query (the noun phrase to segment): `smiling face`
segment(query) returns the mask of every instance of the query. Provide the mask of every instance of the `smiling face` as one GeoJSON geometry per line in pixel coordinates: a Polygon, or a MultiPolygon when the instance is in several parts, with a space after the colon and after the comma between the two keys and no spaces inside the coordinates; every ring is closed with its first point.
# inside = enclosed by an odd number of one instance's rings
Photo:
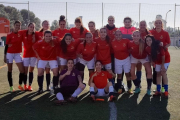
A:
{"type": "Polygon", "coordinates": [[[48,30],[50,26],[49,27],[49,22],[48,21],[44,21],[42,24],[43,30],[48,30]]]}
{"type": "Polygon", "coordinates": [[[80,29],[81,25],[81,23],[79,22],[75,22],[75,24],[76,28],[80,29]]]}
{"type": "Polygon", "coordinates": [[[64,29],[65,29],[66,22],[64,21],[60,21],[59,26],[61,27],[59,28],[63,30],[64,29]]]}
{"type": "Polygon", "coordinates": [[[69,69],[73,69],[74,65],[74,61],[72,60],[68,60],[67,65],[68,70],[69,69]]]}
{"type": "Polygon", "coordinates": [[[17,31],[19,31],[21,28],[21,24],[20,23],[16,23],[14,26],[14,30],[17,31]]]}
{"type": "Polygon", "coordinates": [[[135,31],[132,36],[133,37],[133,41],[136,43],[138,43],[140,39],[140,32],[139,31],[135,31]]]}
{"type": "Polygon", "coordinates": [[[114,26],[114,23],[115,21],[113,17],[109,17],[108,20],[109,27],[110,26],[114,26]]]}
{"type": "Polygon", "coordinates": [[[85,40],[86,38],[86,43],[92,43],[93,39],[92,34],[88,33],[90,34],[86,34],[85,40]]]}
{"type": "Polygon", "coordinates": [[[117,40],[121,40],[122,38],[122,32],[118,30],[118,31],[115,32],[115,37],[117,40]]]}
{"type": "Polygon", "coordinates": [[[155,28],[160,29],[162,29],[162,21],[160,20],[156,20],[155,23],[155,28]]]}
{"type": "Polygon", "coordinates": [[[70,36],[66,36],[65,39],[66,44],[69,45],[72,41],[72,37],[70,36]]]}
{"type": "Polygon", "coordinates": [[[141,21],[139,25],[139,27],[141,31],[145,31],[147,26],[145,21],[141,21]]]}
{"type": "Polygon", "coordinates": [[[28,32],[33,33],[35,28],[34,24],[30,24],[28,27],[28,32]]]}
{"type": "Polygon", "coordinates": [[[101,71],[102,67],[102,64],[100,62],[96,62],[95,66],[96,70],[97,71],[101,71]]]}
{"type": "Polygon", "coordinates": [[[94,23],[89,23],[88,26],[90,31],[94,31],[95,30],[95,26],[94,23]]]}
{"type": "Polygon", "coordinates": [[[127,28],[131,27],[131,20],[127,19],[124,21],[124,26],[127,28]]]}
{"type": "Polygon", "coordinates": [[[101,28],[100,31],[100,37],[101,39],[105,39],[107,35],[107,32],[105,28],[101,28]]]}
{"type": "Polygon", "coordinates": [[[149,46],[151,46],[152,42],[152,38],[151,37],[147,37],[146,40],[146,44],[149,46]]]}
{"type": "Polygon", "coordinates": [[[44,39],[47,43],[51,41],[52,39],[52,34],[50,33],[45,33],[44,38],[44,39]]]}

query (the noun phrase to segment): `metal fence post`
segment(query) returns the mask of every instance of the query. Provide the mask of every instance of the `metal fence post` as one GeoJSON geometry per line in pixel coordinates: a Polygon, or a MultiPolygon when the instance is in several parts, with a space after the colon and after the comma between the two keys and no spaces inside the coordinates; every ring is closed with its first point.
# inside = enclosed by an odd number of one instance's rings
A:
{"type": "Polygon", "coordinates": [[[103,6],[103,2],[102,4],[102,28],[103,26],[103,19],[104,15],[103,17],[103,11],[104,7],[103,6]]]}

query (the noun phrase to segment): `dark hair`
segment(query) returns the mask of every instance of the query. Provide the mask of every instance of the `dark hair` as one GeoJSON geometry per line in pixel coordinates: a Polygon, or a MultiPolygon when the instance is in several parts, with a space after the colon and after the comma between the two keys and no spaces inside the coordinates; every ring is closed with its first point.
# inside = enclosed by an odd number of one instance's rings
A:
{"type": "Polygon", "coordinates": [[[73,65],[74,64],[74,60],[73,59],[69,59],[68,58],[67,63],[70,61],[73,61],[73,65]]]}
{"type": "MultiPolygon", "coordinates": [[[[87,32],[85,36],[89,34],[93,37],[92,33],[91,32],[87,32]]],[[[86,45],[86,39],[84,42],[84,48],[86,45]]]]}
{"type": "Polygon", "coordinates": [[[98,62],[100,62],[102,66],[102,62],[100,60],[96,60],[95,62],[95,66],[98,62]]]}
{"type": "Polygon", "coordinates": [[[14,25],[18,23],[21,25],[21,22],[18,20],[14,22],[14,25]]]}
{"type": "Polygon", "coordinates": [[[49,30],[47,30],[44,32],[44,37],[45,35],[45,34],[50,33],[52,36],[52,32],[49,30]]]}
{"type": "Polygon", "coordinates": [[[59,25],[61,21],[66,22],[65,17],[64,15],[61,15],[59,21],[59,25]]]}
{"type": "Polygon", "coordinates": [[[148,35],[145,37],[145,41],[147,45],[146,39],[149,37],[152,39],[151,50],[151,55],[152,61],[156,61],[157,59],[157,52],[161,51],[160,50],[160,44],[159,46],[160,42],[159,40],[155,40],[154,36],[150,35],[148,35]]]}
{"type": "MultiPolygon", "coordinates": [[[[45,23],[43,22],[48,22],[49,24],[49,21],[48,20],[44,20],[42,23],[42,25],[45,23]]],[[[39,32],[43,32],[44,28],[43,30],[43,27],[39,30],[39,32]]]]}
{"type": "Polygon", "coordinates": [[[82,23],[82,19],[79,17],[78,16],[75,20],[75,23],[81,23],[80,32],[81,36],[85,28],[84,27],[82,23]]]}
{"type": "Polygon", "coordinates": [[[63,38],[61,42],[62,53],[63,51],[64,55],[67,51],[67,45],[65,41],[65,38],[68,36],[72,37],[72,35],[70,33],[66,33],[63,38]]]}
{"type": "MultiPolygon", "coordinates": [[[[108,44],[110,44],[110,37],[107,35],[109,34],[107,34],[105,39],[108,44]]],[[[106,27],[103,27],[99,30],[102,31],[100,30],[105,29],[106,31],[107,33],[107,31],[106,27]]]]}
{"type": "Polygon", "coordinates": [[[92,23],[92,25],[93,23],[95,27],[95,22],[94,21],[90,21],[88,24],[92,23]]]}
{"type": "Polygon", "coordinates": [[[130,20],[132,23],[132,19],[129,17],[125,17],[123,21],[125,22],[126,20],[130,20]]]}
{"type": "MultiPolygon", "coordinates": [[[[27,27],[28,27],[33,24],[35,27],[35,23],[31,22],[30,22],[27,27]]],[[[28,31],[27,29],[26,36],[28,36],[28,31]]],[[[35,31],[33,31],[32,35],[35,34],[35,31]]]]}

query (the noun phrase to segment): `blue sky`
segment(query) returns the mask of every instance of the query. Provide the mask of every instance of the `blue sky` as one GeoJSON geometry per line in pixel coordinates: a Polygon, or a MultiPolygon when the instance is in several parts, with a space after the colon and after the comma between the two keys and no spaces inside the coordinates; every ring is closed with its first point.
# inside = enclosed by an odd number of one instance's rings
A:
{"type": "MultiPolygon", "coordinates": [[[[155,18],[157,14],[161,14],[164,20],[168,10],[172,11],[168,13],[167,20],[167,26],[169,26],[173,27],[174,25],[174,8],[175,10],[174,4],[176,3],[180,5],[180,1],[180,0],[126,0],[128,1],[122,0],[90,0],[92,1],[86,0],[75,0],[77,1],[69,0],[29,0],[30,4],[30,11],[33,11],[36,15],[38,17],[42,20],[48,19],[51,23],[54,19],[58,20],[60,15],[66,15],[66,6],[65,2],[68,2],[68,10],[66,18],[67,17],[68,21],[70,24],[74,23],[74,19],[79,16],[83,16],[83,22],[85,27],[87,27],[87,23],[91,20],[95,21],[96,23],[97,28],[101,27],[102,25],[102,1],[104,4],[104,9],[103,24],[104,26],[107,22],[107,18],[110,14],[111,15],[115,16],[115,23],[117,27],[123,26],[123,18],[127,16],[131,17],[134,21],[138,22],[139,20],[139,3],[143,3],[141,5],[140,20],[146,20],[148,24],[150,22],[151,22],[156,19],[155,18]]],[[[16,7],[19,9],[27,9],[28,6],[25,4],[5,4],[3,5],[8,5],[16,7]]],[[[180,6],[176,8],[178,9],[177,10],[176,26],[180,27],[180,6]]],[[[27,0],[13,0],[13,2],[27,2],[27,0]]],[[[12,2],[12,0],[6,0],[6,2],[12,2]]],[[[0,0],[0,2],[5,2],[5,0],[0,0]]]]}

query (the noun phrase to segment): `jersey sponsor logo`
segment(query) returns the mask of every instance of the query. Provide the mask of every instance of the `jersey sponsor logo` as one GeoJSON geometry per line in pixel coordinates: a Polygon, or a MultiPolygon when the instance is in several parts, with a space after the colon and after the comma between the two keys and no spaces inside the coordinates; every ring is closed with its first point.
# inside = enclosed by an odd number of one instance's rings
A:
{"type": "Polygon", "coordinates": [[[46,47],[42,46],[42,50],[43,49],[46,47]]]}
{"type": "Polygon", "coordinates": [[[19,35],[18,33],[18,37],[21,37],[20,33],[19,35]]]}
{"type": "Polygon", "coordinates": [[[24,38],[27,39],[27,37],[24,38]]]}
{"type": "Polygon", "coordinates": [[[100,74],[103,76],[104,76],[104,73],[100,74]]]}
{"type": "Polygon", "coordinates": [[[123,47],[126,47],[126,45],[127,44],[123,43],[123,47]]]}
{"type": "Polygon", "coordinates": [[[71,46],[71,49],[74,49],[74,46],[71,46]]]}
{"type": "Polygon", "coordinates": [[[161,34],[160,39],[163,39],[163,36],[161,34]]]}
{"type": "Polygon", "coordinates": [[[72,73],[72,76],[75,76],[75,73],[72,73]]]}

